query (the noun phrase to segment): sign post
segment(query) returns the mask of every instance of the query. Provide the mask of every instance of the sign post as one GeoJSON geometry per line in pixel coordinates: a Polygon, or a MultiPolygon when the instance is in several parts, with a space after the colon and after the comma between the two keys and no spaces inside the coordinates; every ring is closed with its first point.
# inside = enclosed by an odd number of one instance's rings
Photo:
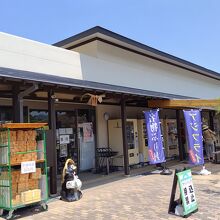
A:
{"type": "Polygon", "coordinates": [[[186,216],[193,212],[197,211],[198,209],[197,203],[196,201],[195,192],[193,184],[191,170],[189,169],[184,171],[183,171],[176,174],[178,178],[178,182],[179,184],[181,197],[183,208],[183,215],[186,216]]]}
{"type": "Polygon", "coordinates": [[[181,171],[176,170],[175,173],[173,183],[170,200],[169,208],[168,213],[171,214],[175,214],[176,207],[179,205],[182,205],[183,210],[182,217],[187,217],[193,213],[196,213],[194,212],[198,211],[198,207],[195,194],[195,190],[193,184],[191,170],[189,169],[183,169],[185,170],[181,171]],[[176,192],[177,184],[178,183],[180,191],[180,197],[178,200],[174,201],[176,192]]]}

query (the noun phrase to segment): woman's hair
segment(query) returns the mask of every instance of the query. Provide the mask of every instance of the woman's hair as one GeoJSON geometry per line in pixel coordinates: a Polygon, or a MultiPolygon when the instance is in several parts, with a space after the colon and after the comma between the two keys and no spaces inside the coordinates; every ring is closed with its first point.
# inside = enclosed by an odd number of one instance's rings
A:
{"type": "Polygon", "coordinates": [[[63,184],[65,176],[68,166],[73,164],[74,166],[75,164],[75,162],[71,159],[67,159],[65,163],[65,165],[63,169],[62,176],[62,180],[61,180],[63,184]]]}

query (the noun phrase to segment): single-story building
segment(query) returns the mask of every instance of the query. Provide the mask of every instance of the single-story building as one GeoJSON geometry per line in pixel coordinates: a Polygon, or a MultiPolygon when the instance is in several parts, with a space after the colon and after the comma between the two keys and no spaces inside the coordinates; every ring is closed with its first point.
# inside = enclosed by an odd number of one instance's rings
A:
{"type": "MultiPolygon", "coordinates": [[[[60,174],[64,163],[67,157],[73,158],[76,162],[80,171],[96,169],[100,166],[97,153],[100,148],[111,148],[116,155],[111,164],[117,167],[123,167],[127,176],[130,167],[141,162],[147,162],[147,141],[145,123],[143,119],[143,111],[149,109],[148,100],[203,99],[215,99],[220,97],[220,74],[200,66],[150,47],[100,27],[95,27],[52,45],[49,45],[0,32],[0,121],[29,122],[43,121],[49,123],[48,140],[48,163],[50,167],[51,187],[51,193],[56,193],[56,175],[60,174]],[[61,135],[69,135],[68,143],[61,143],[61,135]]],[[[179,157],[182,161],[187,155],[187,146],[183,116],[181,110],[177,108],[167,109],[160,109],[161,128],[163,132],[165,152],[167,158],[179,157]]],[[[213,108],[205,108],[202,113],[203,121],[216,130],[219,144],[220,140],[220,122],[213,108]]]]}

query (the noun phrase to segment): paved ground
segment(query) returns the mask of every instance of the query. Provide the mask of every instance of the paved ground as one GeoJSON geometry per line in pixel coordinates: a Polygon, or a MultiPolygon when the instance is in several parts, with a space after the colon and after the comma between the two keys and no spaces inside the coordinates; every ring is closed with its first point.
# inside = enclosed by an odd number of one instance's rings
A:
{"type": "MultiPolygon", "coordinates": [[[[42,219],[55,219],[90,220],[121,219],[119,220],[128,219],[136,220],[149,219],[155,220],[170,219],[180,219],[180,218],[167,213],[169,202],[173,178],[173,176],[164,176],[157,174],[153,174],[149,175],[145,174],[136,175],[125,178],[123,177],[115,179],[115,181],[98,186],[91,187],[84,190],[83,198],[79,201],[71,203],[67,203],[59,200],[56,198],[50,201],[48,211],[44,212],[38,212],[34,209],[24,210],[22,214],[23,219],[42,219]]],[[[205,176],[193,175],[194,186],[196,191],[196,196],[199,207],[199,211],[190,216],[188,219],[193,220],[220,220],[220,165],[215,165],[214,167],[210,166],[210,169],[216,171],[211,176],[205,176]]],[[[141,169],[142,174],[144,169],[141,169]]]]}

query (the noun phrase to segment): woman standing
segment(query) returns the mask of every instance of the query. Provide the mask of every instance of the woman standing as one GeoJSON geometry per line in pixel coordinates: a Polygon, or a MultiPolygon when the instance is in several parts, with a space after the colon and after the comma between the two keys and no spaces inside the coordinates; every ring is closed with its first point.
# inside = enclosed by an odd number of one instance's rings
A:
{"type": "Polygon", "coordinates": [[[215,132],[214,132],[210,129],[209,128],[207,125],[203,125],[202,128],[203,133],[203,137],[205,145],[206,154],[208,158],[209,161],[211,161],[211,158],[214,159],[213,156],[213,152],[215,151],[214,147],[214,143],[216,140],[215,136],[215,132]]]}

